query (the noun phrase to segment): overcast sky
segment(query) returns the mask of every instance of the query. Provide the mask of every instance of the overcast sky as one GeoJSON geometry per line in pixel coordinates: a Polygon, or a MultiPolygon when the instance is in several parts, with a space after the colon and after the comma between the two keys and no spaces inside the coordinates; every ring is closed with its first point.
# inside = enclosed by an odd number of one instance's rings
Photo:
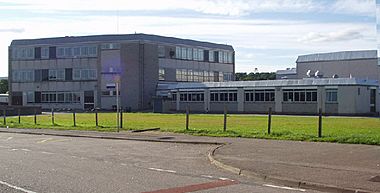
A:
{"type": "Polygon", "coordinates": [[[289,67],[295,67],[295,61],[298,55],[320,52],[351,50],[376,49],[376,0],[370,0],[119,0],[59,0],[0,0],[0,63],[2,67],[0,71],[0,76],[7,76],[7,67],[8,63],[7,48],[13,39],[19,39],[102,34],[114,34],[143,33],[184,38],[228,44],[234,46],[236,53],[236,72],[252,72],[256,67],[260,71],[272,71],[289,67]]]}

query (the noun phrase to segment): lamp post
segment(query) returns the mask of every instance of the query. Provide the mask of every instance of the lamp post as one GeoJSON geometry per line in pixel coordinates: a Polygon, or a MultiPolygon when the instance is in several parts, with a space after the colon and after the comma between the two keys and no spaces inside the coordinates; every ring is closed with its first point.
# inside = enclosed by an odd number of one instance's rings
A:
{"type": "Polygon", "coordinates": [[[116,95],[116,105],[117,121],[117,132],[121,131],[120,130],[119,109],[119,93],[120,79],[120,75],[118,75],[120,74],[116,75],[115,79],[116,95]]]}

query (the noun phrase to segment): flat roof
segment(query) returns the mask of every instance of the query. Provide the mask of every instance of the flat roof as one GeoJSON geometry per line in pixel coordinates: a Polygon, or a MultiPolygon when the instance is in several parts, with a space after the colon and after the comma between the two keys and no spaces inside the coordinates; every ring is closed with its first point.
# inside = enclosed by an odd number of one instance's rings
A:
{"type": "Polygon", "coordinates": [[[358,51],[344,51],[338,52],[324,53],[320,53],[305,55],[298,56],[296,63],[306,62],[327,61],[345,60],[362,59],[374,59],[378,58],[377,54],[377,50],[362,50],[358,51]]]}
{"type": "Polygon", "coordinates": [[[374,86],[378,87],[380,83],[376,80],[369,80],[353,78],[307,78],[303,79],[275,80],[251,81],[241,81],[219,82],[207,82],[175,83],[159,83],[157,90],[164,90],[187,89],[194,89],[217,88],[239,88],[244,87],[242,88],[257,87],[285,87],[308,86],[326,86],[353,85],[374,86]]]}
{"type": "Polygon", "coordinates": [[[127,41],[139,40],[142,41],[146,41],[159,42],[173,44],[181,44],[194,46],[198,46],[216,49],[220,49],[234,51],[233,47],[231,45],[212,43],[211,42],[199,41],[188,39],[184,39],[172,37],[168,37],[156,35],[145,34],[141,33],[135,34],[128,34],[106,35],[77,36],[55,37],[51,38],[29,39],[21,39],[12,41],[11,46],[18,46],[41,45],[54,45],[70,43],[79,43],[104,42],[127,41]]]}

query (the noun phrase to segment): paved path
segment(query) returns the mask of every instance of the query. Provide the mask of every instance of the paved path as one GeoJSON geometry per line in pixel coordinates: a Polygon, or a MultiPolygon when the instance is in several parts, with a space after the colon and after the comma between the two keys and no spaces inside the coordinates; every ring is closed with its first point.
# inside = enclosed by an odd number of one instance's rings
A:
{"type": "Polygon", "coordinates": [[[374,182],[370,180],[375,176],[380,176],[380,146],[359,145],[324,143],[285,141],[263,140],[256,140],[240,140],[217,149],[214,153],[214,158],[222,163],[239,169],[244,173],[251,176],[258,176],[281,180],[288,184],[294,182],[304,182],[321,186],[363,190],[370,192],[380,192],[380,182],[374,182]]]}

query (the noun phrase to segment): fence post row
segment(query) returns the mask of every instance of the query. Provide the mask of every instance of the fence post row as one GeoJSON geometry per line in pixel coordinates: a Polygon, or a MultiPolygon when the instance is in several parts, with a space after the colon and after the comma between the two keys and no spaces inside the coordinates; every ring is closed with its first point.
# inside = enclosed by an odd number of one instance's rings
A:
{"type": "Polygon", "coordinates": [[[224,126],[223,130],[226,131],[227,127],[227,108],[228,107],[224,106],[224,126]]]}
{"type": "Polygon", "coordinates": [[[318,137],[321,138],[322,136],[322,110],[323,109],[319,108],[319,114],[318,129],[318,137]]]}
{"type": "Polygon", "coordinates": [[[98,126],[98,110],[96,108],[95,112],[96,126],[97,128],[98,126]]]}
{"type": "Polygon", "coordinates": [[[3,113],[3,124],[6,125],[6,110],[4,108],[3,113]]]}
{"type": "Polygon", "coordinates": [[[53,107],[51,111],[52,120],[52,124],[54,127],[54,109],[53,107]]]}
{"type": "Polygon", "coordinates": [[[21,121],[20,109],[18,109],[18,122],[20,125],[21,121]]]}
{"type": "Polygon", "coordinates": [[[76,126],[76,114],[74,110],[73,112],[73,124],[75,128],[76,126]]]}
{"type": "Polygon", "coordinates": [[[272,108],[270,107],[268,111],[268,134],[272,133],[271,132],[271,120],[272,112],[272,108]]]}
{"type": "Polygon", "coordinates": [[[187,105],[186,108],[186,130],[190,129],[189,128],[189,105],[187,105]]]}
{"type": "Polygon", "coordinates": [[[36,126],[37,122],[37,112],[36,111],[38,110],[34,109],[34,123],[36,126]]]}
{"type": "Polygon", "coordinates": [[[124,109],[120,108],[120,127],[122,130],[123,126],[123,110],[124,109]]]}

